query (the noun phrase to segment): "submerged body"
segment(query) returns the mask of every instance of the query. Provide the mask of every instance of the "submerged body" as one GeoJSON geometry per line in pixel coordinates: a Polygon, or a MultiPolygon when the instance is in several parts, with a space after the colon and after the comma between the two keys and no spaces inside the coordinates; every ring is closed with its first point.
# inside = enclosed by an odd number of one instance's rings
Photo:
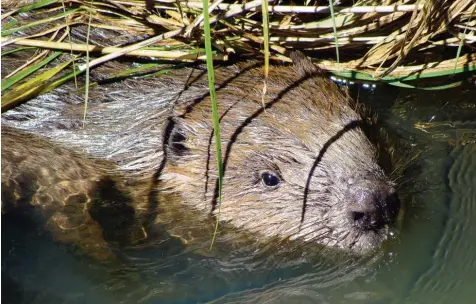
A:
{"type": "MultiPolygon", "coordinates": [[[[2,208],[24,204],[37,206],[46,211],[48,223],[54,233],[80,244],[87,238],[106,252],[109,242],[128,243],[150,237],[150,231],[158,224],[165,224],[174,236],[186,234],[187,228],[173,232],[176,221],[193,226],[193,220],[213,222],[215,216],[235,229],[264,242],[271,239],[290,240],[352,250],[361,253],[376,249],[387,237],[387,231],[399,208],[393,184],[378,163],[378,150],[362,131],[365,121],[356,111],[356,105],[307,60],[297,55],[293,67],[274,67],[270,72],[264,108],[262,102],[262,68],[254,64],[219,68],[216,72],[224,172],[222,203],[218,209],[217,172],[211,110],[205,71],[185,69],[168,73],[153,80],[129,80],[116,84],[99,87],[93,92],[86,122],[82,124],[80,98],[64,88],[45,95],[2,115],[2,208]]],[[[94,246],[86,242],[83,247],[94,246]]]]}

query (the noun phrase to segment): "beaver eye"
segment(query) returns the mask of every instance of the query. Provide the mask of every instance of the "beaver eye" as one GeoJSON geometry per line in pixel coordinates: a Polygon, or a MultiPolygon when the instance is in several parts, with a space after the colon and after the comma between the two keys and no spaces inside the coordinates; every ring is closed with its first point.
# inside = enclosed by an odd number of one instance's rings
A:
{"type": "Polygon", "coordinates": [[[280,184],[281,180],[280,179],[277,175],[267,172],[263,172],[262,174],[261,172],[261,179],[263,184],[268,187],[275,187],[280,184]]]}
{"type": "Polygon", "coordinates": [[[186,139],[185,135],[182,134],[178,132],[174,132],[171,137],[171,141],[175,143],[176,142],[182,142],[186,140],[186,139]]]}
{"type": "Polygon", "coordinates": [[[175,154],[180,156],[185,155],[188,151],[189,149],[185,146],[184,142],[188,139],[187,138],[180,130],[176,129],[175,128],[169,136],[168,142],[169,146],[174,153],[175,154]]]}

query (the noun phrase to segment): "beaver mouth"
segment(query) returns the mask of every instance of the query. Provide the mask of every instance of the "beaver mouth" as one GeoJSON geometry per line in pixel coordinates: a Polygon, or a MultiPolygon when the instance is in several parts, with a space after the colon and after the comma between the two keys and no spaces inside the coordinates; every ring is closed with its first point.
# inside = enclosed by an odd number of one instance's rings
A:
{"type": "Polygon", "coordinates": [[[339,220],[337,215],[327,222],[326,229],[323,228],[313,232],[305,231],[301,231],[301,236],[305,233],[304,239],[308,242],[317,243],[329,248],[333,248],[361,255],[370,254],[381,248],[384,242],[393,238],[397,235],[396,230],[396,222],[393,217],[382,217],[377,220],[372,220],[368,215],[354,214],[356,218],[352,217],[346,220],[339,220]]]}
{"type": "Polygon", "coordinates": [[[349,236],[348,234],[346,248],[359,252],[370,252],[376,250],[381,247],[382,243],[389,239],[393,238],[395,235],[394,227],[390,225],[386,225],[379,228],[375,228],[375,227],[370,230],[366,230],[359,228],[355,228],[349,236]]]}
{"type": "Polygon", "coordinates": [[[391,222],[391,218],[386,214],[377,210],[369,212],[369,211],[365,212],[359,211],[352,211],[350,215],[352,224],[356,229],[364,231],[370,231],[377,232],[389,225],[391,222]]]}
{"type": "Polygon", "coordinates": [[[381,247],[382,243],[389,239],[394,238],[396,234],[395,221],[398,210],[398,209],[385,209],[384,211],[366,212],[351,212],[350,216],[351,228],[350,232],[347,234],[345,243],[347,248],[357,251],[364,252],[373,251],[381,247]]]}

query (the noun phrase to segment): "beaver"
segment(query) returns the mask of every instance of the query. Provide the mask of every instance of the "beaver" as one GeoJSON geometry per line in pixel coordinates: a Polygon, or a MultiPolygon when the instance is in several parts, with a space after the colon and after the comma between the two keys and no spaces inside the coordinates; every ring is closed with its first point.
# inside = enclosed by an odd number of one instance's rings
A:
{"type": "Polygon", "coordinates": [[[274,66],[270,69],[264,105],[262,101],[263,70],[259,63],[253,62],[216,68],[215,74],[223,153],[223,184],[221,205],[218,199],[217,169],[211,112],[205,68],[172,70],[154,79],[132,79],[96,87],[93,91],[86,121],[82,122],[82,96],[66,85],[2,114],[2,210],[6,215],[11,208],[36,206],[59,239],[74,241],[89,250],[95,248],[107,255],[109,242],[127,243],[149,239],[156,225],[165,225],[172,235],[184,235],[198,222],[214,222],[213,218],[263,243],[272,239],[296,241],[360,253],[367,253],[377,249],[388,236],[388,227],[393,223],[400,206],[395,191],[395,185],[379,163],[379,149],[364,132],[368,119],[363,117],[358,105],[323,75],[322,71],[302,54],[293,53],[293,66],[274,66]],[[184,231],[173,231],[178,222],[184,231]]]}

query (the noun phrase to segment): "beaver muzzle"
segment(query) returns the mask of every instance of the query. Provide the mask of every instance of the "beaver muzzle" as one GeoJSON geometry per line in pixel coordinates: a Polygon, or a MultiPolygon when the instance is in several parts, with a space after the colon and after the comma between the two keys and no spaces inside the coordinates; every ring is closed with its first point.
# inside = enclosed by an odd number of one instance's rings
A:
{"type": "Polygon", "coordinates": [[[349,218],[353,226],[363,231],[377,231],[387,226],[393,221],[399,210],[400,206],[398,199],[393,188],[384,182],[376,180],[362,180],[362,181],[352,183],[349,187],[347,195],[349,218]]]}

